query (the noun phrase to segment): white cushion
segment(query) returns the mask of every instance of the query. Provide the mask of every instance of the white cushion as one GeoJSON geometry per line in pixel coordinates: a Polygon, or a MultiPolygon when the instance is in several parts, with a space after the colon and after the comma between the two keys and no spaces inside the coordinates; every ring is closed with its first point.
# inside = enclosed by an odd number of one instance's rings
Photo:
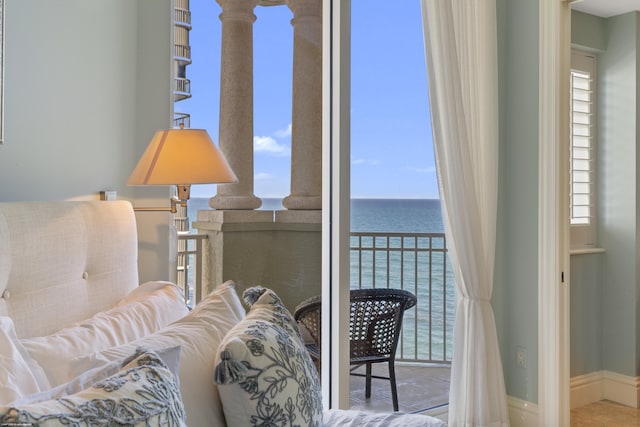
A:
{"type": "Polygon", "coordinates": [[[317,371],[306,349],[295,321],[276,294],[268,289],[256,287],[247,289],[243,296],[250,308],[245,319],[232,329],[223,340],[217,352],[214,379],[219,386],[225,417],[229,426],[270,425],[292,426],[299,425],[320,427],[322,423],[322,400],[320,384],[317,371]]]}
{"type": "Polygon", "coordinates": [[[179,377],[181,390],[189,427],[205,427],[226,426],[218,391],[212,380],[214,356],[219,344],[228,331],[244,317],[245,311],[235,289],[235,284],[229,281],[220,285],[208,295],[185,317],[151,335],[127,344],[102,351],[89,356],[71,360],[71,373],[76,376],[87,370],[113,361],[132,353],[136,347],[148,348],[156,351],[177,345],[181,346],[179,377]]]}
{"type": "Polygon", "coordinates": [[[0,408],[0,425],[37,425],[41,427],[68,425],[105,426],[109,425],[144,426],[156,425],[171,426],[185,426],[185,415],[179,389],[174,376],[156,353],[147,351],[141,351],[135,353],[117,373],[77,393],[60,398],[31,404],[0,408]]]}
{"type": "Polygon", "coordinates": [[[13,323],[10,317],[0,316],[0,404],[6,404],[14,400],[30,394],[38,392],[43,388],[49,387],[44,375],[36,364],[31,363],[29,356],[20,343],[16,336],[13,323]]]}
{"type": "Polygon", "coordinates": [[[110,310],[98,313],[89,319],[70,326],[48,336],[21,339],[21,343],[31,356],[43,369],[52,388],[65,383],[76,377],[69,370],[68,361],[75,357],[87,355],[100,350],[127,343],[152,333],[172,322],[185,316],[188,312],[181,289],[168,282],[149,282],[132,291],[130,295],[126,297],[110,310]]]}

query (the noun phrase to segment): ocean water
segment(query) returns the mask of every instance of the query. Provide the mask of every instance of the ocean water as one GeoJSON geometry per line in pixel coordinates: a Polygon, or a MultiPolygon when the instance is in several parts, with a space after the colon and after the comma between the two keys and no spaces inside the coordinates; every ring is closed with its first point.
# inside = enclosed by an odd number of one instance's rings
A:
{"type": "MultiPolygon", "coordinates": [[[[416,308],[405,312],[402,337],[397,356],[409,360],[432,361],[450,361],[452,352],[452,335],[455,310],[455,288],[452,270],[445,252],[441,250],[445,245],[443,236],[402,238],[398,237],[363,237],[361,241],[351,236],[350,282],[352,288],[363,287],[390,287],[407,289],[418,297],[416,308]],[[359,245],[369,249],[359,251],[352,249],[359,245]],[[423,248],[435,248],[439,250],[427,250],[423,248]]],[[[351,232],[374,233],[444,233],[440,202],[436,199],[351,199],[351,232]]],[[[208,198],[192,198],[189,203],[190,222],[195,220],[197,210],[209,209],[208,198]]],[[[281,199],[264,198],[261,210],[283,210],[281,199]]]]}
{"type": "Polygon", "coordinates": [[[440,204],[438,199],[351,199],[351,232],[392,232],[415,233],[444,233],[440,204]]]}
{"type": "MultiPolygon", "coordinates": [[[[351,199],[351,213],[350,218],[352,231],[381,232],[412,232],[420,233],[431,232],[440,233],[444,232],[440,206],[440,201],[436,199],[351,199]]],[[[190,222],[194,221],[198,210],[210,209],[208,205],[208,198],[191,198],[189,202],[189,212],[190,222]]],[[[263,198],[260,210],[279,210],[284,209],[279,198],[263,198]]]]}

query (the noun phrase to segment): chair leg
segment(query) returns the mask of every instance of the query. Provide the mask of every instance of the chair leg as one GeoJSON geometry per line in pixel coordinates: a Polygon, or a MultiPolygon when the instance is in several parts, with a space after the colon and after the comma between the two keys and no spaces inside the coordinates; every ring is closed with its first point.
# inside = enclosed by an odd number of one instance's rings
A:
{"type": "Polygon", "coordinates": [[[399,411],[398,397],[397,394],[396,382],[395,369],[394,360],[389,360],[389,379],[391,384],[391,388],[393,407],[394,411],[399,411]]]}
{"type": "Polygon", "coordinates": [[[371,389],[372,369],[372,363],[366,363],[366,372],[365,393],[365,397],[370,399],[371,395],[371,389]]]}

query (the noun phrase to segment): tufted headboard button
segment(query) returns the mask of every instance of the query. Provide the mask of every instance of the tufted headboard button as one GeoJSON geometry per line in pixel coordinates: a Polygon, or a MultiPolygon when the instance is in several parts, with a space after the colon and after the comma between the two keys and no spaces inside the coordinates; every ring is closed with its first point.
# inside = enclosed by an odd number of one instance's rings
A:
{"type": "Polygon", "coordinates": [[[11,297],[11,292],[7,289],[5,289],[2,294],[1,297],[1,298],[5,300],[9,300],[11,297]]]}
{"type": "Polygon", "coordinates": [[[84,271],[86,272],[83,272],[82,277],[85,281],[86,280],[90,277],[89,276],[88,272],[84,271]]]}

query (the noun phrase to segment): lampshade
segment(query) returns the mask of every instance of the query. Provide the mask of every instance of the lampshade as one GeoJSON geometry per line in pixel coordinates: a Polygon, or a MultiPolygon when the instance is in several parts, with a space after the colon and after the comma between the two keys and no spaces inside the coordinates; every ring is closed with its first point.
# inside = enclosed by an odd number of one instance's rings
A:
{"type": "Polygon", "coordinates": [[[236,183],[238,179],[222,154],[216,147],[206,131],[202,129],[170,129],[157,131],[128,180],[128,185],[180,185],[222,183],[236,183]]]}

